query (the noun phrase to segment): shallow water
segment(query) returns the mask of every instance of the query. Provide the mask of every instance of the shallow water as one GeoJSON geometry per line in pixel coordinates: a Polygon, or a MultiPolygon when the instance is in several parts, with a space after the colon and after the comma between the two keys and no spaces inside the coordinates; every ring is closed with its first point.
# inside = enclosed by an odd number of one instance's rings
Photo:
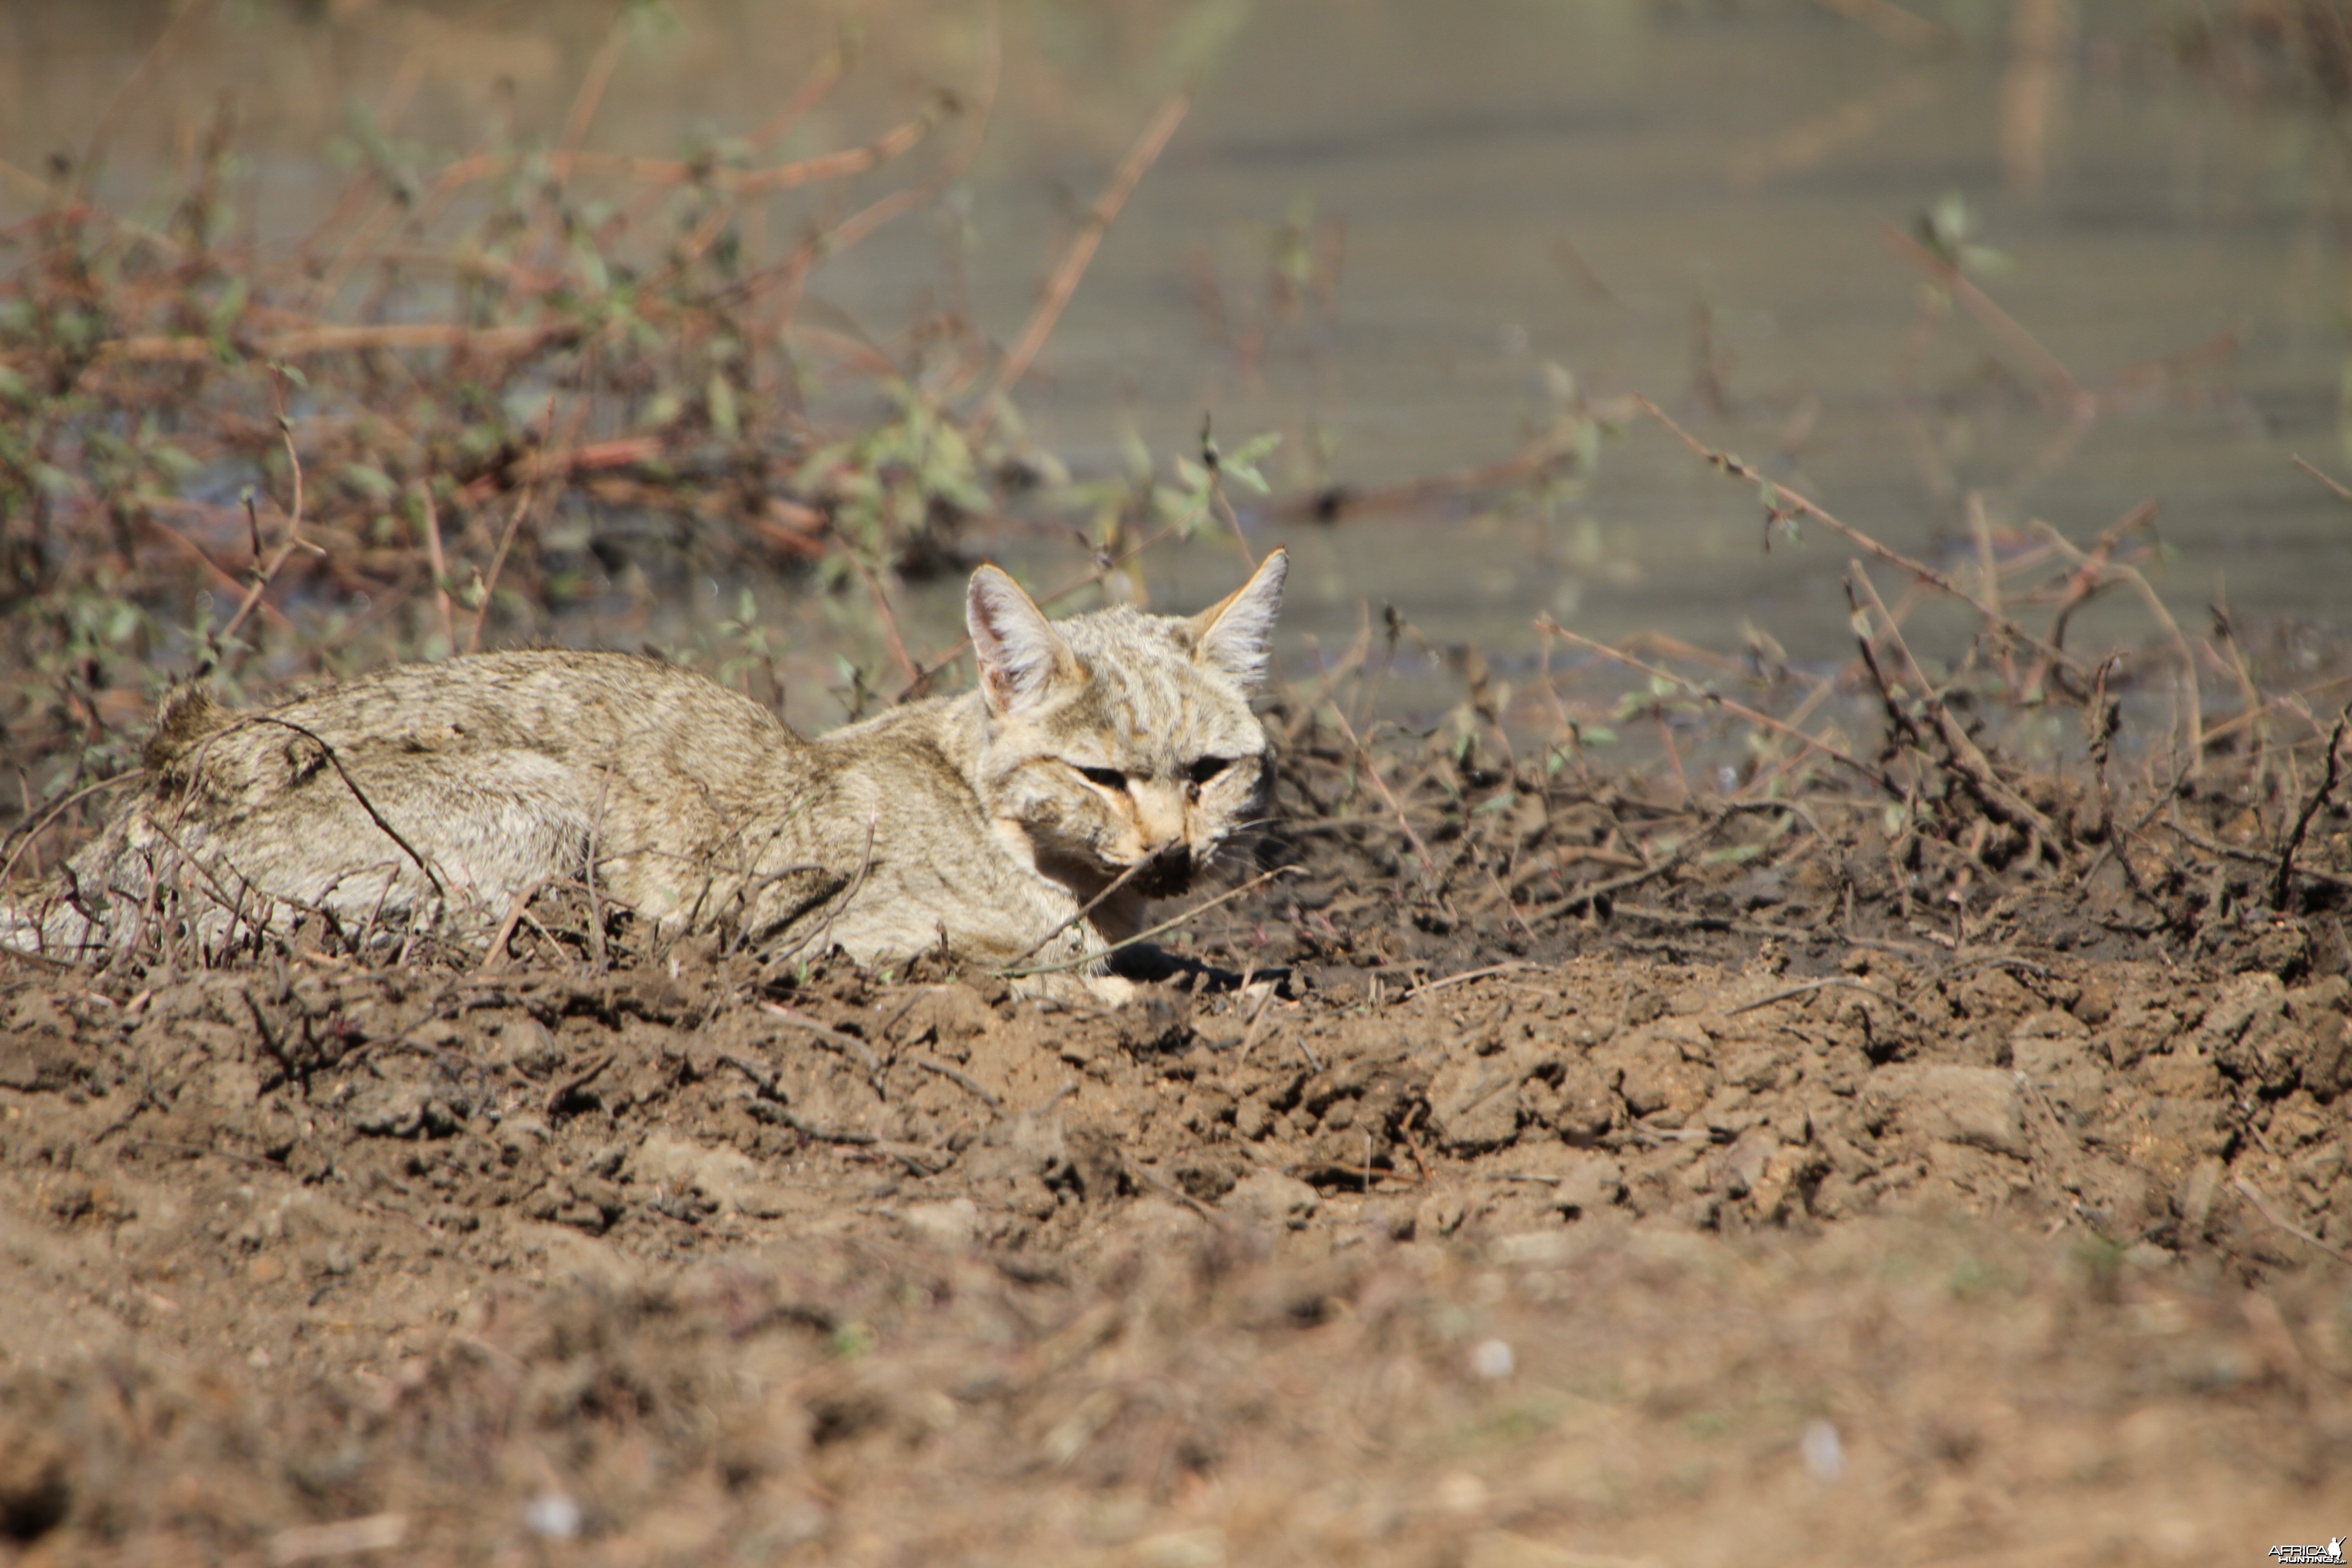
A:
{"type": "MultiPolygon", "coordinates": [[[[1067,230],[1202,38],[1218,31],[1196,106],[1109,233],[1020,399],[1039,443],[1083,472],[1113,470],[1129,429],[1163,458],[1190,447],[1207,412],[1228,445],[1260,429],[1286,437],[1270,470],[1286,491],[1388,483],[1507,458],[1570,383],[1606,412],[1636,392],[1900,549],[1961,559],[1971,493],[2000,541],[2038,517],[2082,539],[2147,497],[2161,502],[2161,590],[2185,617],[2222,594],[2237,614],[2344,622],[2352,547],[2346,507],[2290,458],[2352,473],[2337,390],[2347,375],[2346,161],[2340,130],[2317,105],[2184,69],[2142,4],[1682,4],[1289,0],[1276,6],[673,5],[673,23],[632,45],[596,113],[589,145],[666,154],[703,129],[741,130],[771,113],[845,16],[864,27],[859,67],[785,151],[856,143],[893,121],[926,85],[975,92],[992,51],[1003,68],[986,145],[953,207],[908,220],[817,274],[815,297],[884,339],[959,293],[999,342],[1015,334],[1067,230]],[[1959,314],[1903,370],[1925,280],[1887,242],[1952,192],[2009,268],[1979,278],[2015,321],[2101,402],[2076,445],[2050,457],[2067,423],[2026,348],[1959,314]],[[1307,297],[1286,307],[1273,283],[1286,247],[1307,297]],[[1952,28],[1933,42],[1900,31],[1911,14],[1952,28]]],[[[227,6],[157,48],[163,6],[18,7],[0,24],[0,157],[30,171],[108,126],[106,195],[133,203],[158,191],[221,94],[231,94],[257,163],[251,218],[262,233],[292,233],[347,177],[321,151],[355,104],[399,104],[394,132],[454,151],[504,121],[546,140],[604,33],[603,11],[552,2],[425,7],[343,0],[320,7],[227,6]]],[[[1291,659],[1352,636],[1361,605],[1393,602],[1432,637],[1526,657],[1539,610],[1602,638],[1649,628],[1730,649],[1751,622],[1806,660],[1844,647],[1843,544],[1816,531],[1765,554],[1756,491],[1711,472],[1656,426],[1633,421],[1604,439],[1596,470],[1539,509],[1442,500],[1327,526],[1250,521],[1296,550],[1291,659]]],[[[1234,575],[1229,542],[1155,558],[1147,577],[1159,603],[1197,603],[1234,575]]],[[[952,639],[953,584],[914,590],[919,643],[952,639]]],[[[2120,602],[2077,623],[2080,638],[2147,635],[2146,614],[2120,602]]],[[[1069,575],[1066,545],[1000,545],[1046,582],[1069,575]]]]}

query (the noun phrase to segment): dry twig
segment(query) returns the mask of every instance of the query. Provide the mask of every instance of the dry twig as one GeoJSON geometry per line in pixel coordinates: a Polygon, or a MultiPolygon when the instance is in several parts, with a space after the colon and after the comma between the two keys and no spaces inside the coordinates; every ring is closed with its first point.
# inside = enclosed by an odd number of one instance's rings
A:
{"type": "Polygon", "coordinates": [[[1021,380],[1045,345],[1109,227],[1139,181],[1164,149],[1192,107],[1192,90],[1185,88],[1165,99],[1114,172],[1111,179],[1091,207],[1049,279],[1044,294],[1009,351],[982,398],[974,431],[985,431],[992,425],[994,402],[1021,380]]]}
{"type": "Polygon", "coordinates": [[[2331,730],[2325,757],[2323,780],[2304,803],[2293,827],[2280,851],[2273,889],[2272,906],[2275,911],[2285,912],[2291,897],[2296,860],[2312,820],[2327,804],[2340,782],[2342,752],[2347,727],[2352,727],[2352,702],[2347,702],[2331,730]]]}

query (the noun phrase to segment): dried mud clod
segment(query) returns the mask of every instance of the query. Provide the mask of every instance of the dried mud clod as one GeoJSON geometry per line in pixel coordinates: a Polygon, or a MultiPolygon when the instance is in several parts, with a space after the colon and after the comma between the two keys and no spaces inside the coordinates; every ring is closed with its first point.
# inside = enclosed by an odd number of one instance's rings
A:
{"type": "MultiPolygon", "coordinates": [[[[2331,1287],[2296,1266],[2352,1243],[2340,1098],[2352,1082],[2347,984],[2071,960],[1930,963],[1874,952],[1820,977],[1584,958],[1399,992],[1358,971],[1086,1016],[1047,1012],[953,976],[890,984],[822,971],[782,1000],[685,969],[419,983],[355,967],[190,974],[122,998],[20,980],[8,989],[0,1073],[15,1344],[0,1426],[0,1530],[100,1552],[177,1538],[198,1549],[297,1553],[311,1531],[367,1525],[429,1555],[569,1531],[613,1546],[667,1537],[834,1552],[887,1516],[896,1539],[1078,1558],[1048,1500],[1133,1498],[1133,1537],[1209,1529],[1234,1553],[1298,1548],[1304,1525],[1270,1500],[1335,1422],[1380,1421],[1397,1444],[1355,1462],[1367,1488],[1323,1524],[1399,1563],[1464,1528],[1510,1536],[1537,1498],[1591,1523],[1669,1507],[1704,1458],[1717,1498],[1828,1420],[1857,1466],[1964,1473],[2009,1417],[1967,1384],[2030,1358],[2047,1419],[2090,1444],[2137,1409],[2152,1466],[2228,1399],[2296,1401],[2352,1373],[2331,1287]],[[1509,1407],[1511,1390],[1550,1413],[1474,1461],[1404,1461],[1509,1407]],[[907,1464],[969,1484],[978,1503],[893,1481],[907,1464]],[[1241,1489],[1211,1524],[1181,1511],[1203,1482],[1241,1489]],[[1906,1335],[1935,1335],[1938,1365],[1912,1364],[1906,1335]],[[238,1476],[235,1488],[170,1486],[176,1474],[238,1476]]],[[[1841,1493],[1840,1529],[1884,1525],[1893,1505],[1841,1493]]],[[[2021,1472],[2023,1512],[2058,1505],[2021,1472]]]]}
{"type": "MultiPolygon", "coordinates": [[[[1196,997],[1183,991],[1094,1016],[1040,1011],[961,981],[812,987],[790,1005],[662,972],[410,989],[373,972],[300,975],[276,993],[239,973],[200,975],[127,999],[21,984],[10,994],[0,1074],[21,1121],[79,1129],[61,1142],[12,1142],[11,1162],[57,1178],[56,1205],[86,1204],[81,1165],[211,1157],[328,1190],[352,1185],[428,1227],[499,1209],[596,1234],[641,1229],[675,1252],[722,1241],[739,1219],[822,1215],[850,1198],[972,1200],[965,1239],[1007,1247],[1066,1245],[1102,1205],[1152,1192],[1213,1206],[1263,1172],[1323,1194],[1415,1200],[1391,1228],[1452,1231],[1486,1213],[1543,1224],[1613,1213],[1734,1230],[1939,1203],[2076,1224],[2121,1244],[2203,1245],[2220,1173],[2271,1187],[2322,1240],[2352,1243],[2335,1190],[2337,1100],[2352,1083],[2351,990],[2340,975],[2293,985],[2263,971],[2196,981],[2158,965],[2008,959],[1923,964],[1895,955],[1862,955],[1817,978],[1587,958],[1382,994],[1380,975],[1196,997]],[[1481,1209],[1420,1205],[1464,1185],[1489,1188],[1481,1209]]],[[[2251,1259],[2294,1257],[2255,1226],[2230,1244],[2251,1259]]]]}

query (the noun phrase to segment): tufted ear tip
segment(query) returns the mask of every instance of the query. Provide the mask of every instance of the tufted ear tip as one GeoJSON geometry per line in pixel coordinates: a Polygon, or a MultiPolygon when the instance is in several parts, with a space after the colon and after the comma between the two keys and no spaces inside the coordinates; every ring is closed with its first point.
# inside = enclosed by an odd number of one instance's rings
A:
{"type": "Polygon", "coordinates": [[[1265,558],[1247,583],[1216,605],[1191,619],[1196,663],[1223,674],[1245,691],[1255,690],[1262,681],[1269,658],[1272,633],[1280,609],[1288,561],[1286,549],[1277,548],[1265,558]]]}
{"type": "Polygon", "coordinates": [[[967,589],[967,627],[973,646],[984,697],[991,710],[1001,717],[1035,700],[1075,665],[1066,645],[1031,597],[1002,569],[990,563],[975,569],[967,589]]]}

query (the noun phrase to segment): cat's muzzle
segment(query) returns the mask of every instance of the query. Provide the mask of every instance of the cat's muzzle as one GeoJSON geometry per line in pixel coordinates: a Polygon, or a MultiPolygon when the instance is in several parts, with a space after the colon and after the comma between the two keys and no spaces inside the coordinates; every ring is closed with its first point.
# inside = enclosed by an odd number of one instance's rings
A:
{"type": "Polygon", "coordinates": [[[1183,893],[1191,885],[1196,867],[1190,845],[1180,842],[1162,848],[1150,856],[1133,878],[1130,886],[1146,898],[1158,899],[1183,893]]]}

